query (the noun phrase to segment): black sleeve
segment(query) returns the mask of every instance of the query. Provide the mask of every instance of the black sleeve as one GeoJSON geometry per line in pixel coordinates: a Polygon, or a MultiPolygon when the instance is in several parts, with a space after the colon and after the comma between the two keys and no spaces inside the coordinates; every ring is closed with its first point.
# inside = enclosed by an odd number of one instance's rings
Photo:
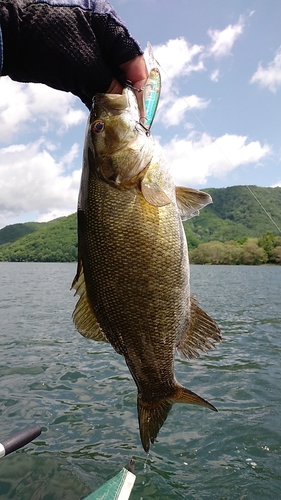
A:
{"type": "Polygon", "coordinates": [[[0,22],[2,30],[3,44],[3,62],[2,75],[7,75],[16,81],[44,83],[54,88],[71,92],[79,97],[89,109],[95,92],[105,92],[109,87],[113,77],[118,77],[118,66],[142,53],[140,46],[130,34],[124,24],[106,0],[39,0],[35,1],[21,0],[0,0],[0,22]]]}

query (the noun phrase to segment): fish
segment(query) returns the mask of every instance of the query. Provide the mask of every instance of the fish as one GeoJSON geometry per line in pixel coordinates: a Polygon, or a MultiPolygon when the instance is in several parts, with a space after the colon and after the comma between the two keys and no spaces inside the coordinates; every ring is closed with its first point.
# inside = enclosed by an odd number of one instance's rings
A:
{"type": "Polygon", "coordinates": [[[184,358],[198,357],[199,353],[215,347],[215,342],[221,342],[220,329],[216,322],[200,308],[197,301],[190,293],[188,249],[182,221],[199,214],[199,210],[212,201],[210,194],[190,188],[175,186],[161,147],[141,123],[135,93],[129,88],[125,88],[122,94],[95,94],[85,137],[81,183],[78,201],[78,255],[77,272],[71,285],[79,299],[73,313],[73,320],[76,328],[84,337],[109,343],[124,359],[137,387],[137,404],[140,436],[143,449],[148,452],[174,403],[188,403],[202,406],[217,411],[213,405],[179,383],[175,377],[174,366],[176,352],[184,358]]]}

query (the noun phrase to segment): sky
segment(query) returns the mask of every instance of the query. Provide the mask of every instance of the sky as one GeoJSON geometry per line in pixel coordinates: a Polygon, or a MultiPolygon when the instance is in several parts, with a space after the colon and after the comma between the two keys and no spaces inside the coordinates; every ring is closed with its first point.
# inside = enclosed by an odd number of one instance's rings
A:
{"type": "MultiPolygon", "coordinates": [[[[279,0],[131,0],[112,0],[112,5],[144,50],[149,40],[153,48],[155,59],[159,62],[162,79],[161,97],[151,133],[162,146],[176,184],[201,189],[212,187],[218,188],[236,185],[281,186],[281,4],[279,0]]],[[[10,224],[29,221],[47,221],[76,211],[81,172],[83,144],[88,111],[78,98],[68,93],[60,92],[39,84],[21,84],[2,76],[0,85],[0,228],[10,224]]]]}

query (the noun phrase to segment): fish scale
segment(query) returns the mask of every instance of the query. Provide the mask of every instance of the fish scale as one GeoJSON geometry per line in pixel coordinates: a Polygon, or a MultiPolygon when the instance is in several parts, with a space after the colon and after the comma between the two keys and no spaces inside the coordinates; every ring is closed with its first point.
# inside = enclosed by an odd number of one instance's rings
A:
{"type": "MultiPolygon", "coordinates": [[[[132,195],[132,191],[118,191],[107,184],[100,181],[93,176],[89,186],[89,203],[91,210],[87,211],[87,225],[90,232],[100,236],[90,244],[88,259],[91,263],[91,271],[96,276],[89,295],[97,305],[97,319],[111,344],[124,355],[132,342],[135,355],[141,359],[144,347],[148,348],[153,333],[162,330],[162,335],[168,332],[169,341],[174,345],[176,333],[175,315],[180,318],[183,314],[180,310],[182,300],[180,295],[178,301],[175,300],[175,287],[179,285],[180,273],[186,281],[186,273],[179,269],[178,257],[182,252],[181,244],[176,250],[174,240],[179,240],[178,229],[163,213],[162,217],[166,224],[169,238],[165,239],[163,228],[157,221],[162,218],[159,212],[175,211],[173,207],[149,207],[145,217],[142,209],[143,199],[139,193],[132,195]],[[161,244],[154,245],[160,230],[161,244]],[[135,331],[142,333],[137,338],[131,334],[135,331]],[[160,293],[154,294],[155,282],[160,293]],[[170,273],[163,272],[168,264],[170,273]],[[121,333],[116,340],[116,329],[121,333]],[[171,251],[175,258],[171,261],[171,251]],[[101,198],[103,208],[101,212],[101,198]]],[[[157,353],[159,345],[153,343],[151,348],[157,353]]],[[[163,360],[165,367],[170,365],[163,360]]]]}
{"type": "Polygon", "coordinates": [[[189,403],[204,406],[216,411],[214,406],[179,383],[174,375],[174,358],[176,350],[184,357],[197,357],[200,352],[214,347],[214,342],[221,339],[219,327],[198,305],[190,295],[188,250],[182,220],[197,215],[202,207],[211,202],[210,195],[190,188],[175,187],[167,168],[162,151],[138,122],[138,110],[135,95],[127,88],[122,95],[99,94],[95,98],[86,133],[82,177],[78,209],[78,265],[73,287],[80,297],[73,315],[74,322],[79,332],[87,338],[107,341],[124,358],[138,389],[137,405],[141,440],[145,451],[149,450],[174,403],[189,403]]]}

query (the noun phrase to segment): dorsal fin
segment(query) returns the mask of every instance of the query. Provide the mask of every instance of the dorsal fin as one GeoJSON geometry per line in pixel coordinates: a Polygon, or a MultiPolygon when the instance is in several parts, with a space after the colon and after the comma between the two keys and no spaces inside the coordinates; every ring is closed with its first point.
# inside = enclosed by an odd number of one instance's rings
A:
{"type": "Polygon", "coordinates": [[[176,198],[177,204],[179,211],[182,220],[186,220],[199,215],[199,210],[212,202],[212,198],[208,193],[194,189],[190,188],[182,187],[176,187],[176,198]]]}
{"type": "Polygon", "coordinates": [[[83,336],[97,341],[101,341],[108,342],[99,325],[93,310],[89,301],[84,276],[82,261],[80,256],[78,256],[78,260],[77,273],[73,281],[71,288],[75,289],[75,295],[79,295],[80,297],[77,303],[72,316],[75,326],[79,332],[83,336]]]}
{"type": "Polygon", "coordinates": [[[216,322],[198,306],[197,300],[193,297],[191,297],[191,305],[190,303],[191,311],[190,320],[188,329],[181,339],[177,346],[176,345],[178,351],[183,357],[190,358],[199,357],[200,353],[199,351],[203,352],[207,352],[207,350],[216,348],[214,342],[221,342],[221,334],[220,329],[216,322]]]}

